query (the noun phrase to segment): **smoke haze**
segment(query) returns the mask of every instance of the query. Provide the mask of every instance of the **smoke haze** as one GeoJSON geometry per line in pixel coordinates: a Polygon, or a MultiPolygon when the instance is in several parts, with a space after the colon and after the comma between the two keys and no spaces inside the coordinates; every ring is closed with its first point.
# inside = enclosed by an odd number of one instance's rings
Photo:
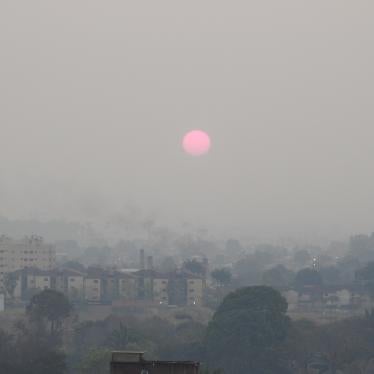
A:
{"type": "Polygon", "coordinates": [[[372,1],[216,1],[62,1],[5,1],[0,3],[0,215],[16,218],[102,220],[128,210],[128,206],[134,206],[163,222],[176,225],[186,221],[209,227],[268,235],[287,235],[303,232],[338,235],[372,231],[374,178],[372,170],[373,148],[374,25],[372,21],[374,6],[372,1]],[[199,127],[211,135],[213,146],[208,156],[193,159],[182,152],[181,141],[184,133],[199,127]]]}

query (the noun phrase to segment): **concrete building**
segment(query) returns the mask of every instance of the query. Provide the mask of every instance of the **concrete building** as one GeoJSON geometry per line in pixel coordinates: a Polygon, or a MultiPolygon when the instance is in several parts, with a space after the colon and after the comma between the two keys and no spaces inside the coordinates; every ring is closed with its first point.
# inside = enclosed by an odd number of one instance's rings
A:
{"type": "Polygon", "coordinates": [[[203,299],[203,294],[205,286],[205,282],[204,279],[197,277],[198,276],[188,275],[186,280],[187,284],[187,291],[186,304],[189,305],[202,305],[203,299]]]}
{"type": "Polygon", "coordinates": [[[137,279],[134,275],[124,273],[120,273],[118,276],[118,285],[119,299],[124,301],[135,300],[137,297],[137,279]]]}
{"type": "Polygon", "coordinates": [[[85,275],[77,271],[71,270],[65,270],[62,275],[64,280],[65,287],[66,287],[64,291],[67,295],[69,299],[73,301],[82,300],[84,297],[85,287],[84,289],[85,284],[84,283],[85,275]]]}
{"type": "Polygon", "coordinates": [[[42,291],[46,289],[50,289],[51,287],[51,275],[49,272],[41,270],[35,268],[27,274],[26,279],[26,288],[29,289],[33,289],[37,291],[42,291]]]}
{"type": "Polygon", "coordinates": [[[164,276],[161,277],[159,276],[153,280],[153,300],[161,304],[168,304],[169,302],[168,289],[168,278],[164,276]]]}
{"type": "Polygon", "coordinates": [[[112,352],[112,359],[110,365],[110,373],[113,374],[182,374],[198,374],[199,370],[199,363],[188,361],[146,361],[143,357],[144,352],[112,352]]]}
{"type": "Polygon", "coordinates": [[[2,235],[0,238],[0,288],[3,288],[3,280],[5,274],[28,267],[37,268],[43,270],[52,270],[56,265],[56,255],[53,246],[45,243],[43,238],[36,236],[26,237],[21,240],[15,240],[2,235]]]}

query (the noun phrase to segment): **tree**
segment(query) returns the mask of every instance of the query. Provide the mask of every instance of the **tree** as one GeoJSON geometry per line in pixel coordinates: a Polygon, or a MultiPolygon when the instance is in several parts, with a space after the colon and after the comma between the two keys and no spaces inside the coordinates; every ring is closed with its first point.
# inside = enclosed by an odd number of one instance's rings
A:
{"type": "Polygon", "coordinates": [[[238,240],[234,239],[228,239],[225,245],[225,250],[230,257],[239,256],[243,251],[243,249],[240,242],[238,240]]]}
{"type": "Polygon", "coordinates": [[[366,266],[358,270],[357,270],[355,275],[357,280],[361,281],[365,286],[369,293],[372,298],[374,298],[374,262],[369,262],[366,266]]]}
{"type": "Polygon", "coordinates": [[[374,262],[369,262],[367,265],[360,269],[356,271],[356,278],[357,280],[370,281],[374,281],[374,262]]]}
{"type": "Polygon", "coordinates": [[[278,291],[266,286],[254,286],[240,289],[227,295],[216,312],[208,326],[206,340],[208,365],[214,368],[222,368],[226,373],[237,374],[245,372],[252,372],[257,374],[274,373],[280,374],[285,372],[284,366],[281,360],[279,346],[286,338],[289,325],[289,319],[286,314],[287,310],[287,302],[278,291]]]}
{"type": "Polygon", "coordinates": [[[320,269],[320,273],[324,284],[338,285],[343,283],[343,279],[342,272],[337,266],[331,266],[327,267],[324,267],[320,269]]]}
{"type": "Polygon", "coordinates": [[[110,361],[111,351],[106,349],[92,349],[85,355],[79,367],[79,372],[82,374],[109,374],[109,365],[110,361]]]}
{"type": "Polygon", "coordinates": [[[211,276],[216,283],[221,286],[226,286],[231,282],[232,278],[232,273],[227,269],[224,268],[220,269],[215,269],[215,270],[211,272],[211,276]]]}
{"type": "Polygon", "coordinates": [[[319,272],[313,269],[307,268],[300,270],[296,275],[295,280],[295,284],[297,287],[312,286],[318,286],[322,285],[322,278],[319,272]]]}
{"type": "Polygon", "coordinates": [[[295,251],[293,256],[294,262],[300,266],[305,266],[309,263],[311,262],[311,257],[308,251],[304,249],[305,250],[299,250],[295,251]]]}
{"type": "Polygon", "coordinates": [[[8,374],[62,374],[66,372],[66,361],[65,354],[59,348],[50,338],[43,327],[32,324],[27,325],[23,322],[17,322],[13,330],[13,335],[8,334],[0,330],[0,372],[8,374]]]}
{"type": "Polygon", "coordinates": [[[160,271],[166,273],[175,271],[177,268],[177,266],[173,258],[174,257],[168,256],[163,259],[160,265],[160,271]]]}
{"type": "Polygon", "coordinates": [[[13,273],[9,273],[5,274],[4,279],[4,287],[6,291],[11,298],[14,298],[14,292],[16,288],[18,279],[18,276],[15,274],[17,273],[11,272],[13,273]]]}
{"type": "Polygon", "coordinates": [[[188,260],[184,262],[183,267],[186,270],[194,274],[199,275],[205,275],[206,270],[204,264],[203,264],[195,259],[191,260],[188,260]]]}
{"type": "Polygon", "coordinates": [[[366,235],[358,235],[350,237],[350,250],[351,254],[359,258],[362,262],[374,261],[374,233],[370,236],[366,235]]]}
{"type": "Polygon", "coordinates": [[[125,350],[129,342],[129,336],[127,327],[122,323],[120,323],[120,325],[118,329],[113,331],[109,338],[108,339],[108,343],[109,347],[115,350],[125,350]]]}
{"type": "Polygon", "coordinates": [[[285,289],[290,285],[294,278],[294,273],[282,265],[277,265],[277,266],[265,271],[262,276],[262,280],[264,285],[270,286],[279,289],[285,289]]]}
{"type": "Polygon", "coordinates": [[[57,331],[61,328],[62,321],[69,316],[71,311],[72,307],[69,301],[66,296],[62,293],[51,289],[47,289],[38,294],[34,295],[26,309],[28,316],[33,320],[47,320],[50,324],[50,332],[53,333],[57,331]]]}

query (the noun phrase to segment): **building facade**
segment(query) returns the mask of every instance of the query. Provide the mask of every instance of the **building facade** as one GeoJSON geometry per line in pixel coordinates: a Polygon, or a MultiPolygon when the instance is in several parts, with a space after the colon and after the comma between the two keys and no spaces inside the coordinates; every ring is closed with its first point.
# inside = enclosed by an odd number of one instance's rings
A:
{"type": "Polygon", "coordinates": [[[41,270],[53,270],[56,266],[56,255],[54,247],[44,242],[43,238],[36,236],[26,237],[20,240],[15,240],[2,235],[0,238],[0,288],[3,288],[3,282],[5,274],[29,267],[37,268],[41,270]]]}
{"type": "Polygon", "coordinates": [[[182,374],[198,374],[199,370],[199,363],[188,361],[147,361],[143,359],[143,352],[113,352],[110,367],[110,373],[113,374],[182,374]]]}

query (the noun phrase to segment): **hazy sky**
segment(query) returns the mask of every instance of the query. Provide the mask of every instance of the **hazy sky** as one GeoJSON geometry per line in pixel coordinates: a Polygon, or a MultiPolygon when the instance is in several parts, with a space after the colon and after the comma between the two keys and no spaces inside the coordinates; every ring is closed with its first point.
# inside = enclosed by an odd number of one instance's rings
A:
{"type": "Polygon", "coordinates": [[[0,5],[0,214],[13,217],[57,218],[95,220],[124,210],[127,205],[134,205],[162,220],[173,223],[187,221],[208,227],[226,227],[227,232],[260,232],[271,235],[285,235],[301,232],[347,233],[372,231],[374,207],[374,120],[374,47],[373,1],[332,0],[210,1],[165,1],[1,0],[0,5]],[[200,127],[212,135],[213,149],[207,157],[195,158],[184,155],[180,145],[184,132],[200,127]]]}

